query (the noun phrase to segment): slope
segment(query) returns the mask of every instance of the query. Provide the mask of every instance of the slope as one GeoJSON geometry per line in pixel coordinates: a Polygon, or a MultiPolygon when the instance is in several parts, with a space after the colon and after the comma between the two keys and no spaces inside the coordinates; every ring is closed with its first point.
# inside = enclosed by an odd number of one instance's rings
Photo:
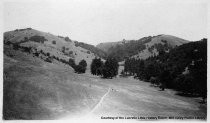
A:
{"type": "Polygon", "coordinates": [[[16,44],[23,47],[29,47],[33,49],[33,50],[40,51],[47,54],[48,52],[50,56],[51,56],[68,61],[70,58],[75,60],[76,64],[77,63],[83,59],[86,60],[87,63],[89,67],[89,65],[94,57],[95,57],[95,54],[90,51],[79,46],[75,46],[75,43],[68,38],[69,37],[56,36],[49,33],[42,32],[31,28],[28,28],[24,29],[17,29],[13,31],[5,32],[4,35],[4,43],[11,44],[16,44]]]}
{"type": "Polygon", "coordinates": [[[144,37],[138,40],[125,40],[118,42],[106,43],[102,43],[96,46],[99,48],[105,51],[106,51],[109,56],[115,57],[119,60],[117,61],[122,61],[127,58],[129,57],[133,57],[139,59],[145,59],[151,56],[157,55],[162,51],[167,51],[175,47],[185,43],[188,43],[188,41],[174,36],[168,35],[160,35],[151,37],[153,36],[144,37]]]}
{"type": "Polygon", "coordinates": [[[50,63],[43,60],[39,57],[37,57],[32,54],[18,50],[14,50],[10,45],[4,45],[4,61],[3,94],[3,118],[6,119],[43,119],[57,119],[67,114],[72,117],[76,115],[81,115],[84,113],[89,112],[100,99],[100,98],[106,91],[102,85],[95,83],[92,87],[91,84],[92,84],[90,78],[81,75],[75,74],[70,66],[54,60],[50,63]]]}

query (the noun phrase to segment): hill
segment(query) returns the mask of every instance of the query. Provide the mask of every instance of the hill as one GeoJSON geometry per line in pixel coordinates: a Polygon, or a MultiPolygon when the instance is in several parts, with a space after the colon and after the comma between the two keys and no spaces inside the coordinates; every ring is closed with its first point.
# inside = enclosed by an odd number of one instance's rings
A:
{"type": "Polygon", "coordinates": [[[79,46],[90,51],[99,57],[103,58],[104,60],[107,56],[107,54],[102,50],[98,48],[93,45],[88,44],[83,42],[74,41],[75,45],[75,46],[79,46]]]}
{"type": "Polygon", "coordinates": [[[74,71],[70,66],[56,60],[49,62],[44,61],[41,57],[37,57],[33,54],[19,50],[13,49],[13,47],[8,45],[4,45],[4,60],[3,93],[3,119],[9,120],[20,119],[24,120],[58,119],[66,115],[74,116],[75,115],[85,113],[90,111],[98,101],[100,96],[106,91],[101,85],[96,83],[92,86],[91,79],[78,74],[74,73],[74,71]]]}
{"type": "Polygon", "coordinates": [[[88,66],[89,66],[92,60],[97,55],[87,49],[80,47],[82,45],[76,45],[79,43],[76,43],[73,41],[68,37],[56,36],[52,34],[43,32],[31,28],[27,28],[25,29],[17,29],[13,31],[5,32],[4,35],[4,43],[13,45],[14,44],[19,47],[30,48],[34,54],[34,52],[40,52],[44,54],[46,54],[53,58],[57,59],[61,59],[67,61],[69,61],[69,59],[73,59],[77,63],[83,59],[87,62],[88,66]]]}
{"type": "Polygon", "coordinates": [[[109,52],[108,51],[111,47],[115,47],[116,45],[120,43],[121,42],[108,42],[104,43],[101,43],[95,46],[105,52],[109,52]]]}
{"type": "Polygon", "coordinates": [[[154,56],[159,54],[159,52],[164,51],[168,51],[173,48],[177,46],[181,45],[185,43],[188,43],[189,41],[173,36],[169,35],[160,35],[151,37],[153,36],[144,37],[138,40],[124,40],[119,42],[111,43],[104,43],[97,45],[97,47],[105,51],[106,51],[109,56],[115,57],[119,60],[117,61],[122,61],[127,58],[129,57],[133,57],[139,59],[145,59],[151,56],[154,56]]]}
{"type": "Polygon", "coordinates": [[[203,39],[200,41],[192,42],[184,44],[172,49],[168,52],[163,52],[157,56],[151,57],[145,60],[138,60],[134,58],[127,59],[125,62],[125,72],[127,72],[134,75],[138,78],[142,80],[149,81],[153,83],[159,84],[163,87],[176,89],[186,95],[197,95],[201,96],[205,99],[206,98],[207,90],[207,39],[203,39]]]}

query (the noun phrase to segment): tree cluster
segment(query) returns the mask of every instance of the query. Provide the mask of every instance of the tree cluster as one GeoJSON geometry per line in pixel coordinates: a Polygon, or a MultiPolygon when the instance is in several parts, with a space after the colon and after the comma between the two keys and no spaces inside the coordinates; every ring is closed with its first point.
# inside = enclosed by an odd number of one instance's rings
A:
{"type": "Polygon", "coordinates": [[[149,81],[153,84],[160,85],[158,86],[164,90],[164,88],[172,88],[182,92],[183,94],[188,95],[197,95],[202,96],[204,100],[205,99],[207,94],[207,39],[203,39],[200,41],[187,43],[170,50],[171,51],[167,53],[163,51],[163,52],[159,53],[159,55],[152,57],[147,58],[149,59],[143,60],[131,58],[126,60],[125,61],[124,73],[128,75],[134,75],[134,77],[140,79],[140,80],[149,81]]]}
{"type": "Polygon", "coordinates": [[[80,73],[85,73],[87,66],[87,64],[85,60],[84,59],[80,61],[78,65],[76,65],[74,59],[69,59],[69,60],[68,64],[74,69],[75,73],[82,74],[80,73]]]}
{"type": "Polygon", "coordinates": [[[104,78],[111,78],[115,77],[118,73],[119,64],[118,63],[116,59],[114,58],[109,57],[105,62],[105,63],[102,62],[100,58],[96,58],[92,60],[91,67],[91,73],[94,75],[100,76],[104,78]]]}

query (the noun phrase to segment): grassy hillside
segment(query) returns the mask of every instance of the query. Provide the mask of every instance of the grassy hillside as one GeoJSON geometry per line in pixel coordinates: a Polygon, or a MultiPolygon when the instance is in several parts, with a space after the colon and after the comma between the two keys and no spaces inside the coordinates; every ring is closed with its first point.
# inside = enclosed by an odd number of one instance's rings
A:
{"type": "Polygon", "coordinates": [[[95,46],[105,52],[109,52],[108,51],[111,47],[115,47],[119,42],[108,42],[104,43],[101,43],[95,46]]]}
{"type": "Polygon", "coordinates": [[[98,48],[92,45],[81,42],[75,41],[74,40],[75,46],[79,46],[90,51],[95,54],[95,55],[104,59],[108,56],[107,55],[105,52],[98,48]]]}
{"type": "Polygon", "coordinates": [[[133,57],[139,59],[145,59],[151,56],[154,56],[159,54],[159,52],[164,51],[168,51],[173,48],[180,45],[189,42],[185,40],[174,36],[166,35],[157,35],[159,36],[155,36],[151,37],[152,36],[142,38],[138,40],[125,40],[120,42],[110,43],[104,43],[97,45],[97,47],[107,52],[108,55],[114,57],[118,59],[118,61],[122,61],[127,58],[129,57],[133,57]]]}
{"type": "Polygon", "coordinates": [[[49,55],[54,57],[68,61],[70,58],[75,60],[76,64],[77,63],[83,59],[87,61],[88,67],[95,56],[92,52],[79,46],[75,46],[75,43],[68,38],[69,37],[56,36],[49,33],[42,32],[34,29],[28,28],[25,29],[18,29],[13,31],[5,32],[4,35],[4,43],[7,44],[14,44],[19,46],[24,47],[30,48],[37,51],[40,51],[46,54],[49,53],[49,55]]]}
{"type": "Polygon", "coordinates": [[[50,63],[45,61],[39,57],[37,57],[33,54],[28,53],[20,50],[14,50],[12,46],[4,45],[4,61],[3,94],[3,119],[56,119],[64,115],[68,115],[73,116],[79,113],[80,115],[87,112],[92,109],[99,99],[102,94],[106,91],[102,86],[96,83],[94,86],[91,86],[91,79],[74,73],[72,68],[68,65],[64,64],[61,62],[54,60],[50,63]]]}

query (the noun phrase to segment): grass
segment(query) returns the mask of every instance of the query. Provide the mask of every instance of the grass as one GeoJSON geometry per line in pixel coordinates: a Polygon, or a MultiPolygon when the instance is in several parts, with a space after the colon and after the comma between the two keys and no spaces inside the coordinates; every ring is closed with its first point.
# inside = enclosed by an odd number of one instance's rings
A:
{"type": "Polygon", "coordinates": [[[48,109],[45,108],[40,105],[39,101],[43,98],[54,96],[55,96],[53,92],[49,92],[49,91],[42,88],[36,86],[32,84],[28,81],[24,81],[22,82],[17,80],[14,80],[10,81],[4,81],[3,90],[4,95],[3,98],[3,119],[7,120],[10,119],[34,119],[41,118],[43,114],[48,114],[50,113],[48,109]]]}

